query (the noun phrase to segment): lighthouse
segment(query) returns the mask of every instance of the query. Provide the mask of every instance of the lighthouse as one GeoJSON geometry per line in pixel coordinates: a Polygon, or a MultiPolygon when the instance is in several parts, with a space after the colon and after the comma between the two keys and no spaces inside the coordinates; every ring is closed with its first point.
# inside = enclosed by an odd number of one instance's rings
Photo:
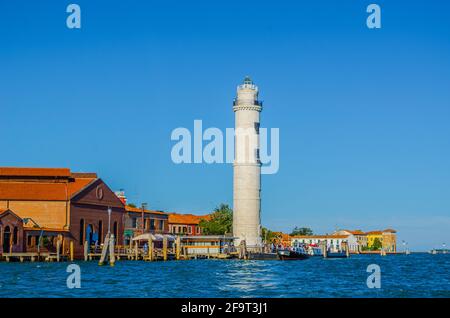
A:
{"type": "Polygon", "coordinates": [[[261,233],[261,219],[260,215],[261,209],[261,164],[259,154],[260,141],[259,140],[260,116],[262,109],[262,102],[258,100],[258,87],[252,82],[251,78],[246,76],[242,84],[237,87],[237,95],[233,104],[233,110],[235,114],[235,155],[233,167],[233,234],[235,238],[235,246],[239,245],[243,239],[249,249],[260,248],[262,244],[261,233]]]}

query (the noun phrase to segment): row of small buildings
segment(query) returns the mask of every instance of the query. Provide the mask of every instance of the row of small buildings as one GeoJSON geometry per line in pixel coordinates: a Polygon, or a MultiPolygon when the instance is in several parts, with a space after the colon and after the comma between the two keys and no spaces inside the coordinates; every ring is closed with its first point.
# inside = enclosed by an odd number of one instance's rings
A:
{"type": "Polygon", "coordinates": [[[395,253],[397,250],[397,240],[396,231],[393,229],[387,229],[383,230],[379,230],[366,232],[359,230],[339,230],[330,235],[315,235],[289,236],[287,243],[291,245],[298,244],[296,243],[318,246],[325,244],[330,250],[342,250],[345,245],[349,248],[350,252],[354,253],[367,252],[373,251],[374,252],[382,250],[388,253],[395,253]]]}
{"type": "Polygon", "coordinates": [[[208,219],[209,215],[201,216],[186,214],[170,213],[142,208],[127,204],[125,196],[122,192],[116,193],[95,173],[75,173],[66,168],[22,168],[0,167],[0,254],[12,253],[36,252],[40,241],[40,252],[53,252],[56,248],[56,241],[61,240],[63,254],[67,254],[71,242],[75,258],[83,258],[83,246],[86,241],[90,244],[102,244],[107,232],[114,234],[117,245],[128,245],[133,237],[144,233],[161,234],[167,233],[194,236],[203,234],[199,224],[202,219],[208,219]]]}

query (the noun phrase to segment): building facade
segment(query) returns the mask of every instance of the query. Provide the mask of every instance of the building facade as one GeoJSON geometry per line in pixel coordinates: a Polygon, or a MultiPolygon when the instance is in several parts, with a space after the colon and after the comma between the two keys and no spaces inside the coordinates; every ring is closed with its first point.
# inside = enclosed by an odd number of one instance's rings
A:
{"type": "Polygon", "coordinates": [[[185,235],[194,236],[203,235],[202,229],[200,225],[201,220],[209,220],[210,216],[206,215],[200,216],[191,214],[187,214],[169,213],[168,216],[169,232],[173,234],[185,235]]]}
{"type": "Polygon", "coordinates": [[[326,243],[327,249],[333,251],[340,251],[344,249],[347,244],[350,251],[353,252],[357,252],[357,246],[356,239],[349,235],[307,235],[305,236],[291,236],[291,241],[293,246],[299,244],[299,243],[308,245],[317,246],[321,246],[326,243]]]}
{"type": "Polygon", "coordinates": [[[368,244],[368,240],[367,235],[366,233],[360,230],[354,230],[349,232],[354,235],[361,250],[366,248],[368,244]]]}
{"type": "Polygon", "coordinates": [[[73,242],[75,258],[83,257],[83,245],[86,241],[90,244],[97,243],[101,244],[109,228],[116,238],[116,244],[123,244],[123,220],[126,208],[105,183],[93,173],[72,173],[68,168],[0,168],[0,210],[4,211],[0,215],[0,253],[17,252],[35,252],[40,242],[40,251],[56,252],[56,240],[62,240],[62,253],[67,255],[69,251],[69,243],[73,242]],[[108,208],[112,212],[109,218],[108,208]]]}
{"type": "Polygon", "coordinates": [[[239,245],[241,240],[245,240],[246,244],[249,248],[262,246],[261,231],[261,164],[259,154],[259,139],[260,113],[262,110],[262,103],[258,99],[258,88],[249,77],[245,77],[243,84],[239,85],[237,89],[237,96],[233,104],[233,110],[235,113],[235,152],[233,184],[233,236],[236,237],[235,245],[239,245]]]}
{"type": "Polygon", "coordinates": [[[146,233],[159,234],[165,234],[169,233],[169,214],[159,211],[149,210],[141,208],[132,207],[127,205],[125,208],[126,212],[124,222],[124,244],[129,246],[132,238],[138,235],[146,233]]]}
{"type": "Polygon", "coordinates": [[[234,238],[226,236],[221,235],[215,236],[206,236],[197,235],[193,236],[184,236],[180,239],[187,256],[194,255],[203,255],[218,254],[233,251],[234,244],[233,243],[234,238]]]}
{"type": "Polygon", "coordinates": [[[397,250],[397,240],[396,231],[392,229],[386,229],[382,231],[382,244],[384,251],[389,252],[396,252],[397,250]]]}
{"type": "Polygon", "coordinates": [[[371,231],[366,233],[367,235],[368,243],[367,245],[369,249],[373,249],[378,250],[382,249],[387,252],[396,252],[397,248],[397,242],[396,231],[392,229],[388,229],[384,230],[371,231]],[[377,248],[376,240],[380,242],[381,248],[377,248]]]}
{"type": "Polygon", "coordinates": [[[345,235],[349,236],[349,245],[350,251],[355,252],[359,252],[363,250],[367,245],[367,234],[359,230],[340,230],[333,233],[335,235],[345,235]]]}

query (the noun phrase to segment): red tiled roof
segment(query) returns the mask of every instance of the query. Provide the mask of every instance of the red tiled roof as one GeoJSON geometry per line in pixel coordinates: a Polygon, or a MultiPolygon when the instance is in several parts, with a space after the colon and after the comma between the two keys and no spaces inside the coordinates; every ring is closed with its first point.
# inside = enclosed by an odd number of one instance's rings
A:
{"type": "Polygon", "coordinates": [[[96,180],[98,179],[94,178],[75,178],[74,182],[70,182],[68,185],[69,197],[71,197],[73,196],[89,185],[91,183],[96,180]]]}
{"type": "Polygon", "coordinates": [[[24,200],[47,201],[64,201],[68,199],[68,191],[66,183],[42,183],[32,182],[28,183],[8,182],[0,182],[0,200],[24,200]]]}
{"type": "Polygon", "coordinates": [[[366,233],[360,230],[351,230],[350,230],[345,229],[341,231],[345,231],[350,233],[354,235],[366,235],[366,233]]]}
{"type": "Polygon", "coordinates": [[[382,232],[395,233],[397,233],[397,231],[393,229],[386,229],[382,232]]]}
{"type": "Polygon", "coordinates": [[[368,235],[382,235],[382,231],[378,231],[378,230],[376,231],[371,231],[365,233],[368,235]]]}
{"type": "Polygon", "coordinates": [[[91,173],[85,174],[70,173],[70,169],[60,168],[2,168],[0,170],[0,176],[23,177],[37,177],[50,176],[59,177],[63,176],[67,178],[66,182],[48,182],[41,180],[29,182],[23,181],[0,181],[0,200],[19,200],[42,201],[64,201],[68,200],[74,195],[83,189],[92,182],[96,180],[96,174],[91,173]]]}
{"type": "Polygon", "coordinates": [[[0,176],[23,177],[70,177],[71,173],[70,174],[70,169],[66,168],[30,168],[8,167],[0,167],[0,176]]]}
{"type": "Polygon", "coordinates": [[[366,233],[360,230],[355,230],[353,231],[349,231],[351,234],[356,235],[366,235],[366,233]]]}
{"type": "Polygon", "coordinates": [[[199,215],[187,214],[169,213],[169,221],[168,219],[169,224],[184,224],[197,225],[199,224],[201,220],[206,219],[204,220],[209,220],[211,216],[210,215],[206,215],[200,216],[199,215]]]}
{"type": "Polygon", "coordinates": [[[12,210],[8,209],[0,209],[0,215],[1,217],[3,213],[4,215],[7,211],[8,212],[17,218],[21,220],[22,220],[22,218],[15,214],[12,210]]]}
{"type": "MultiPolygon", "coordinates": [[[[127,205],[125,208],[127,212],[131,212],[142,213],[142,208],[132,207],[127,205]]],[[[144,209],[144,213],[157,214],[164,215],[168,214],[167,213],[160,211],[150,210],[144,209]]]]}

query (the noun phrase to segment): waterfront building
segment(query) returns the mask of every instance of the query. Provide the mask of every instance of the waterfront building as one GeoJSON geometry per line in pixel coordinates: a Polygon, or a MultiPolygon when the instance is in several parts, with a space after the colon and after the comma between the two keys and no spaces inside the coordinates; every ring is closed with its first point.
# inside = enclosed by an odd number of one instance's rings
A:
{"type": "Polygon", "coordinates": [[[353,241],[354,238],[348,235],[298,235],[296,236],[291,236],[291,242],[292,246],[299,244],[299,243],[308,245],[317,246],[321,246],[322,244],[326,244],[327,248],[333,251],[339,251],[344,249],[345,245],[349,246],[350,251],[357,252],[357,247],[355,250],[355,245],[357,246],[356,239],[353,241]]]}
{"type": "Polygon", "coordinates": [[[370,231],[366,233],[367,235],[367,239],[368,243],[367,247],[370,249],[372,249],[374,245],[376,240],[379,240],[381,244],[383,241],[382,231],[377,230],[375,231],[370,231]]]}
{"type": "Polygon", "coordinates": [[[202,230],[200,224],[201,220],[209,220],[210,215],[204,215],[200,216],[198,215],[188,214],[168,213],[168,220],[169,232],[173,234],[187,235],[192,236],[203,235],[202,230]]]}
{"type": "Polygon", "coordinates": [[[387,229],[385,230],[379,230],[367,232],[368,244],[368,248],[373,248],[376,239],[378,239],[380,242],[384,251],[389,252],[396,252],[396,245],[397,247],[396,240],[397,240],[396,235],[396,231],[392,229],[387,229]]]}
{"type": "MultiPolygon", "coordinates": [[[[273,244],[277,246],[290,247],[291,245],[291,236],[288,234],[281,232],[273,232],[274,238],[272,242],[273,244]]],[[[267,243],[269,243],[268,241],[267,243]]]]}
{"type": "Polygon", "coordinates": [[[249,77],[246,77],[241,85],[237,86],[237,95],[233,104],[233,110],[235,113],[235,158],[233,167],[234,171],[233,182],[233,234],[236,238],[235,244],[239,245],[241,240],[245,240],[247,247],[249,248],[262,246],[261,232],[261,164],[259,154],[259,141],[260,113],[262,110],[262,103],[258,99],[258,88],[249,77]]]}
{"type": "Polygon", "coordinates": [[[366,246],[367,248],[367,237],[366,233],[365,233],[360,230],[339,230],[335,232],[332,234],[339,235],[348,235],[349,237],[349,247],[350,251],[357,252],[362,251],[366,246]]]}
{"type": "Polygon", "coordinates": [[[396,252],[397,245],[397,241],[396,230],[392,229],[386,229],[382,231],[382,242],[383,250],[387,252],[396,252]]]}
{"type": "Polygon", "coordinates": [[[364,232],[360,230],[354,230],[349,232],[354,235],[361,250],[367,247],[368,243],[367,238],[367,234],[364,232]]]}
{"type": "Polygon", "coordinates": [[[69,243],[73,242],[75,258],[83,257],[83,242],[102,244],[108,229],[115,235],[117,244],[123,244],[123,217],[126,209],[122,203],[106,184],[94,173],[72,173],[68,168],[20,168],[0,167],[0,253],[19,252],[36,252],[40,241],[40,252],[56,252],[56,240],[62,241],[62,253],[67,255],[69,251],[69,243]],[[108,208],[111,213],[109,218],[108,208]]]}
{"type": "Polygon", "coordinates": [[[217,235],[205,236],[198,235],[196,236],[185,236],[181,237],[181,241],[182,245],[185,250],[187,256],[204,256],[216,254],[226,254],[235,251],[233,242],[235,238],[228,236],[221,235],[217,235]]]}
{"type": "Polygon", "coordinates": [[[139,208],[127,205],[125,208],[126,211],[124,219],[124,244],[128,246],[131,242],[132,238],[145,233],[158,234],[167,234],[169,231],[169,216],[167,213],[160,211],[150,210],[143,208],[139,208]]]}

